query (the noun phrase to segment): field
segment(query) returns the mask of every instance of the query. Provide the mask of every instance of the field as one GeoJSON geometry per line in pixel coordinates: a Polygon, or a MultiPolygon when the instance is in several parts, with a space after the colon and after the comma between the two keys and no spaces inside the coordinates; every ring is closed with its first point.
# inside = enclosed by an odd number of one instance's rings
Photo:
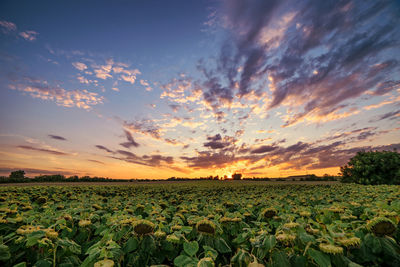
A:
{"type": "Polygon", "coordinates": [[[5,266],[147,266],[155,265],[174,266],[365,266],[400,266],[400,233],[399,229],[400,215],[400,186],[363,186],[351,184],[289,184],[285,183],[196,181],[180,183],[156,183],[117,185],[26,186],[22,187],[10,186],[0,187],[0,265],[5,266]]]}

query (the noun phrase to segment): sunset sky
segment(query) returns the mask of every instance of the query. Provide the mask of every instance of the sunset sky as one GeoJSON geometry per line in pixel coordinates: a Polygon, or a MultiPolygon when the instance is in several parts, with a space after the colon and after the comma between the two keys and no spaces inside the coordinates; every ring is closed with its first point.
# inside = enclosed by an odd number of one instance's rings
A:
{"type": "Polygon", "coordinates": [[[387,150],[400,147],[400,1],[368,1],[272,1],[245,0],[169,1],[9,1],[0,2],[0,175],[8,175],[12,170],[24,169],[29,177],[41,174],[87,175],[117,178],[151,178],[221,176],[239,172],[248,177],[275,177],[305,174],[337,174],[340,167],[359,150],[387,150]]]}

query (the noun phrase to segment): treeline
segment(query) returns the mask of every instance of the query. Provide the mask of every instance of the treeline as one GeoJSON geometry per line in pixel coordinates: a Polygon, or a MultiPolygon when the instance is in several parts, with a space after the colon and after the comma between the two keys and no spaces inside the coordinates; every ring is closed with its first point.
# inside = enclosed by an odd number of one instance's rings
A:
{"type": "Polygon", "coordinates": [[[227,178],[227,176],[222,177],[216,176],[211,176],[195,178],[179,177],[171,177],[167,179],[116,179],[100,177],[96,177],[84,176],[80,177],[75,175],[75,176],[66,177],[66,176],[60,174],[50,175],[40,175],[33,178],[26,177],[23,169],[18,171],[13,171],[8,177],[4,176],[0,176],[0,183],[21,183],[44,182],[146,182],[169,181],[185,181],[222,180],[237,180],[260,181],[334,181],[339,180],[339,176],[331,176],[326,174],[321,177],[319,177],[313,174],[309,175],[297,176],[291,176],[283,178],[255,177],[244,177],[240,174],[234,174],[232,178],[227,178]]]}
{"type": "Polygon", "coordinates": [[[114,179],[101,177],[97,177],[83,176],[82,177],[76,176],[64,177],[66,176],[58,174],[52,175],[40,175],[33,178],[26,177],[23,169],[18,171],[11,172],[11,173],[8,177],[4,176],[0,176],[0,183],[20,183],[43,182],[125,182],[134,181],[134,179],[127,180],[125,179],[114,179]]]}

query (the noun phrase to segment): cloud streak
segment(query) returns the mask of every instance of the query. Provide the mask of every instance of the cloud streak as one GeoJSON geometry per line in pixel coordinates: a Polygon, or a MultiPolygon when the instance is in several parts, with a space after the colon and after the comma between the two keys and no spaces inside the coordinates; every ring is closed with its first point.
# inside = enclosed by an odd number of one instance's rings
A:
{"type": "Polygon", "coordinates": [[[67,141],[67,139],[61,136],[49,134],[48,137],[49,137],[56,140],[63,141],[67,141]]]}
{"type": "Polygon", "coordinates": [[[129,149],[131,147],[139,147],[139,143],[138,143],[133,139],[132,135],[129,131],[125,130],[124,131],[125,135],[127,139],[127,142],[120,143],[120,145],[124,147],[129,149]]]}
{"type": "Polygon", "coordinates": [[[39,148],[31,146],[25,145],[18,145],[17,148],[34,151],[41,152],[54,155],[61,156],[67,156],[71,154],[55,150],[43,148],[39,148]]]}
{"type": "Polygon", "coordinates": [[[20,85],[14,86],[10,86],[11,89],[21,91],[30,95],[31,97],[46,100],[54,101],[57,105],[67,107],[76,107],[84,109],[89,110],[95,105],[102,104],[104,100],[104,96],[100,96],[94,92],[90,92],[86,90],[71,90],[69,91],[62,88],[56,87],[50,87],[46,85],[20,85]]]}

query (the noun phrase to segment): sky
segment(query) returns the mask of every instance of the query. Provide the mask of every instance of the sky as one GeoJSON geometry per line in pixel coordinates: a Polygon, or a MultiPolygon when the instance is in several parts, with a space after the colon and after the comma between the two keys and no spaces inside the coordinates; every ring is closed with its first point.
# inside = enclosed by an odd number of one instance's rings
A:
{"type": "Polygon", "coordinates": [[[400,1],[374,0],[325,1],[239,0],[157,1],[5,1],[0,2],[0,175],[7,175],[12,171],[22,169],[31,177],[41,174],[85,175],[129,179],[183,177],[229,176],[236,172],[246,177],[278,177],[308,174],[338,174],[341,167],[360,150],[400,150],[400,1]]]}

